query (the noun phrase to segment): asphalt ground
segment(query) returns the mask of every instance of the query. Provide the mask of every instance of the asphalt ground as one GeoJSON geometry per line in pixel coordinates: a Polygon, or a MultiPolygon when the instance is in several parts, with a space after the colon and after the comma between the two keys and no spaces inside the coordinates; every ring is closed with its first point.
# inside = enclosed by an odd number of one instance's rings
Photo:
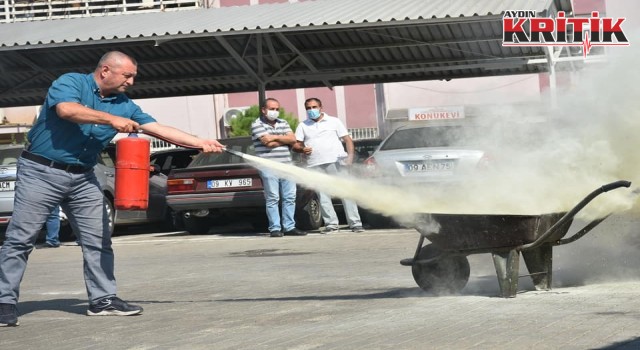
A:
{"type": "Polygon", "coordinates": [[[242,227],[213,228],[219,234],[189,235],[182,232],[120,235],[113,238],[120,297],[144,307],[144,315],[128,317],[87,317],[80,248],[69,242],[57,249],[40,249],[33,252],[22,284],[20,304],[20,327],[0,327],[0,349],[417,349],[640,349],[640,217],[616,215],[609,218],[581,240],[554,249],[553,290],[535,292],[529,278],[521,278],[517,298],[500,299],[496,276],[490,254],[469,255],[472,276],[460,295],[434,296],[422,292],[414,282],[410,267],[400,266],[399,260],[413,256],[419,236],[413,229],[372,230],[356,234],[346,231],[328,235],[313,233],[304,237],[268,238],[242,227]]]}

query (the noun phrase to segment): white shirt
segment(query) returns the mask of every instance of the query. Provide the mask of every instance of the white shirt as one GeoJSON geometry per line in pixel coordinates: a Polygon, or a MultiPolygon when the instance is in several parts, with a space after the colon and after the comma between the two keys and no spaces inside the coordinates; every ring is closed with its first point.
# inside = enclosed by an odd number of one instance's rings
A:
{"type": "Polygon", "coordinates": [[[307,156],[307,165],[311,167],[325,164],[334,163],[348,156],[341,141],[341,138],[349,135],[347,129],[339,119],[323,113],[321,120],[315,121],[308,119],[302,122],[297,126],[295,134],[297,140],[304,142],[305,146],[312,148],[312,153],[307,156]]]}

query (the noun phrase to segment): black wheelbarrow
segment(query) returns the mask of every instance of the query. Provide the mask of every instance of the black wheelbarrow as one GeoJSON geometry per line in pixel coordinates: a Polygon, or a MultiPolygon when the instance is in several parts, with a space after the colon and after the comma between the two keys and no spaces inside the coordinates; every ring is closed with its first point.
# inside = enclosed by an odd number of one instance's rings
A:
{"type": "Polygon", "coordinates": [[[568,238],[564,238],[567,233],[575,215],[593,199],[603,193],[621,187],[628,187],[632,184],[627,181],[618,181],[603,186],[592,192],[570,211],[538,215],[492,215],[424,214],[420,218],[416,228],[420,237],[414,257],[401,260],[402,265],[411,266],[414,279],[421,289],[434,294],[453,294],[463,290],[471,274],[467,255],[481,253],[491,253],[498,279],[501,296],[506,298],[516,296],[518,286],[520,253],[522,253],[527,268],[537,290],[550,290],[552,280],[552,250],[554,246],[570,243],[580,238],[606,219],[609,215],[592,221],[568,238]],[[432,243],[423,246],[425,238],[432,243]]]}

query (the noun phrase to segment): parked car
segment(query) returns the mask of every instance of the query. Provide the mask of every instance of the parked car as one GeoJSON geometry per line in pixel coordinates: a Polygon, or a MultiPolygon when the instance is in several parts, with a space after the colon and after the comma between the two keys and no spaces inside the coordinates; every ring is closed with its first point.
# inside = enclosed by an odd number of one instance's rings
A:
{"type": "Polygon", "coordinates": [[[150,157],[151,165],[158,165],[160,173],[167,175],[174,169],[180,169],[188,166],[196,155],[200,153],[200,151],[196,149],[180,148],[169,149],[153,152],[150,157]]]}
{"type": "MultiPolygon", "coordinates": [[[[172,171],[168,177],[167,196],[167,203],[181,220],[188,233],[205,233],[212,225],[237,220],[249,221],[256,229],[263,230],[267,227],[263,186],[258,170],[248,164],[240,157],[227,153],[218,154],[204,153],[197,156],[187,168],[172,171]]],[[[295,217],[298,228],[305,230],[314,230],[323,226],[317,191],[298,186],[295,217]]],[[[250,137],[239,137],[224,140],[224,144],[231,150],[253,155],[255,151],[250,137]]],[[[388,223],[388,218],[361,209],[361,214],[364,224],[368,220],[377,224],[388,223]]],[[[356,152],[369,152],[377,146],[379,140],[355,141],[356,152]]],[[[342,204],[338,199],[334,199],[334,206],[339,216],[343,214],[342,204]]],[[[293,153],[294,163],[302,166],[301,154],[293,153]]]]}
{"type": "Polygon", "coordinates": [[[0,230],[5,230],[11,217],[11,214],[13,210],[13,204],[17,165],[17,161],[23,149],[23,145],[2,145],[0,148],[0,230]]]}
{"type": "Polygon", "coordinates": [[[354,158],[354,163],[359,164],[364,163],[373,153],[379,146],[382,141],[381,139],[360,139],[358,140],[353,140],[355,157],[354,158]]]}
{"type": "Polygon", "coordinates": [[[115,144],[111,144],[101,152],[98,162],[94,169],[100,183],[106,199],[105,203],[107,211],[110,215],[110,228],[112,233],[115,225],[128,225],[161,223],[166,231],[174,229],[175,217],[173,213],[166,203],[167,185],[167,174],[174,169],[185,167],[191,162],[193,156],[199,153],[198,150],[182,148],[177,148],[155,152],[150,155],[150,163],[156,170],[150,173],[149,184],[149,207],[145,210],[116,210],[114,206],[115,190],[115,174],[116,152],[115,144]]]}
{"type": "MultiPolygon", "coordinates": [[[[366,162],[378,148],[382,141],[381,139],[361,139],[357,140],[354,140],[354,153],[355,153],[353,174],[357,174],[359,176],[369,176],[368,171],[364,166],[366,162]]],[[[392,218],[391,218],[369,210],[365,208],[359,207],[359,212],[363,225],[368,228],[385,228],[398,226],[392,218]]],[[[339,205],[339,200],[334,198],[334,206],[339,205]]]]}
{"type": "MultiPolygon", "coordinates": [[[[13,208],[15,192],[15,186],[17,167],[17,162],[24,147],[23,143],[14,145],[0,145],[0,243],[4,241],[6,230],[13,212],[13,208]]],[[[65,232],[61,232],[60,236],[63,240],[71,238],[65,232]]],[[[66,217],[62,213],[61,220],[66,220],[66,217]]],[[[44,237],[44,234],[40,234],[41,238],[44,237]]]]}
{"type": "MultiPolygon", "coordinates": [[[[124,225],[162,223],[164,229],[173,229],[174,216],[166,204],[166,174],[174,169],[186,166],[199,151],[191,149],[178,148],[154,152],[150,157],[150,164],[155,165],[156,171],[150,173],[149,186],[149,206],[148,210],[128,211],[115,210],[114,206],[116,149],[114,144],[110,144],[98,157],[98,163],[93,167],[106,199],[105,204],[110,220],[110,228],[112,233],[116,225],[124,225]]],[[[16,169],[16,163],[25,145],[11,145],[9,146],[0,146],[0,231],[5,231],[13,211],[13,203],[16,169]]],[[[62,224],[60,232],[61,238],[67,240],[73,238],[73,233],[66,219],[63,211],[61,215],[62,224]]]]}
{"type": "MultiPolygon", "coordinates": [[[[214,223],[237,219],[240,216],[258,229],[266,228],[267,223],[263,185],[257,169],[246,163],[243,158],[227,153],[200,153],[187,168],[174,170],[169,174],[167,190],[167,203],[183,221],[185,229],[190,233],[205,233],[214,223]]],[[[317,229],[322,226],[322,221],[317,194],[312,190],[299,187],[297,193],[295,219],[298,227],[305,230],[317,229]]],[[[252,155],[255,153],[251,137],[239,137],[223,140],[228,149],[252,155]]]]}
{"type": "Polygon", "coordinates": [[[478,137],[483,130],[477,127],[456,125],[438,126],[430,126],[421,124],[407,126],[398,128],[383,140],[379,147],[366,162],[369,176],[379,177],[394,183],[403,182],[445,182],[459,180],[487,164],[488,158],[481,146],[477,144],[478,137]]]}

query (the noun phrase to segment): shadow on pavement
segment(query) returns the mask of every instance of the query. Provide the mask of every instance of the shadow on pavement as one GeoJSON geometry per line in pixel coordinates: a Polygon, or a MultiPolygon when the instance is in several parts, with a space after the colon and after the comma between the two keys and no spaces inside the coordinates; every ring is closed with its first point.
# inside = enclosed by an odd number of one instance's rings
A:
{"type": "Polygon", "coordinates": [[[625,341],[617,342],[605,347],[593,348],[593,350],[623,350],[640,349],[640,337],[638,337],[625,341]]]}
{"type": "Polygon", "coordinates": [[[25,315],[35,311],[50,310],[61,311],[76,314],[86,314],[88,306],[87,300],[73,299],[51,299],[53,300],[31,301],[19,302],[17,306],[20,315],[25,315]]]}
{"type": "Polygon", "coordinates": [[[285,297],[259,298],[248,298],[226,299],[220,299],[216,301],[231,302],[244,302],[267,301],[293,301],[316,300],[353,300],[399,298],[409,298],[431,296],[417,288],[402,288],[400,289],[395,289],[381,292],[360,294],[338,295],[313,295],[307,296],[285,297]]]}

